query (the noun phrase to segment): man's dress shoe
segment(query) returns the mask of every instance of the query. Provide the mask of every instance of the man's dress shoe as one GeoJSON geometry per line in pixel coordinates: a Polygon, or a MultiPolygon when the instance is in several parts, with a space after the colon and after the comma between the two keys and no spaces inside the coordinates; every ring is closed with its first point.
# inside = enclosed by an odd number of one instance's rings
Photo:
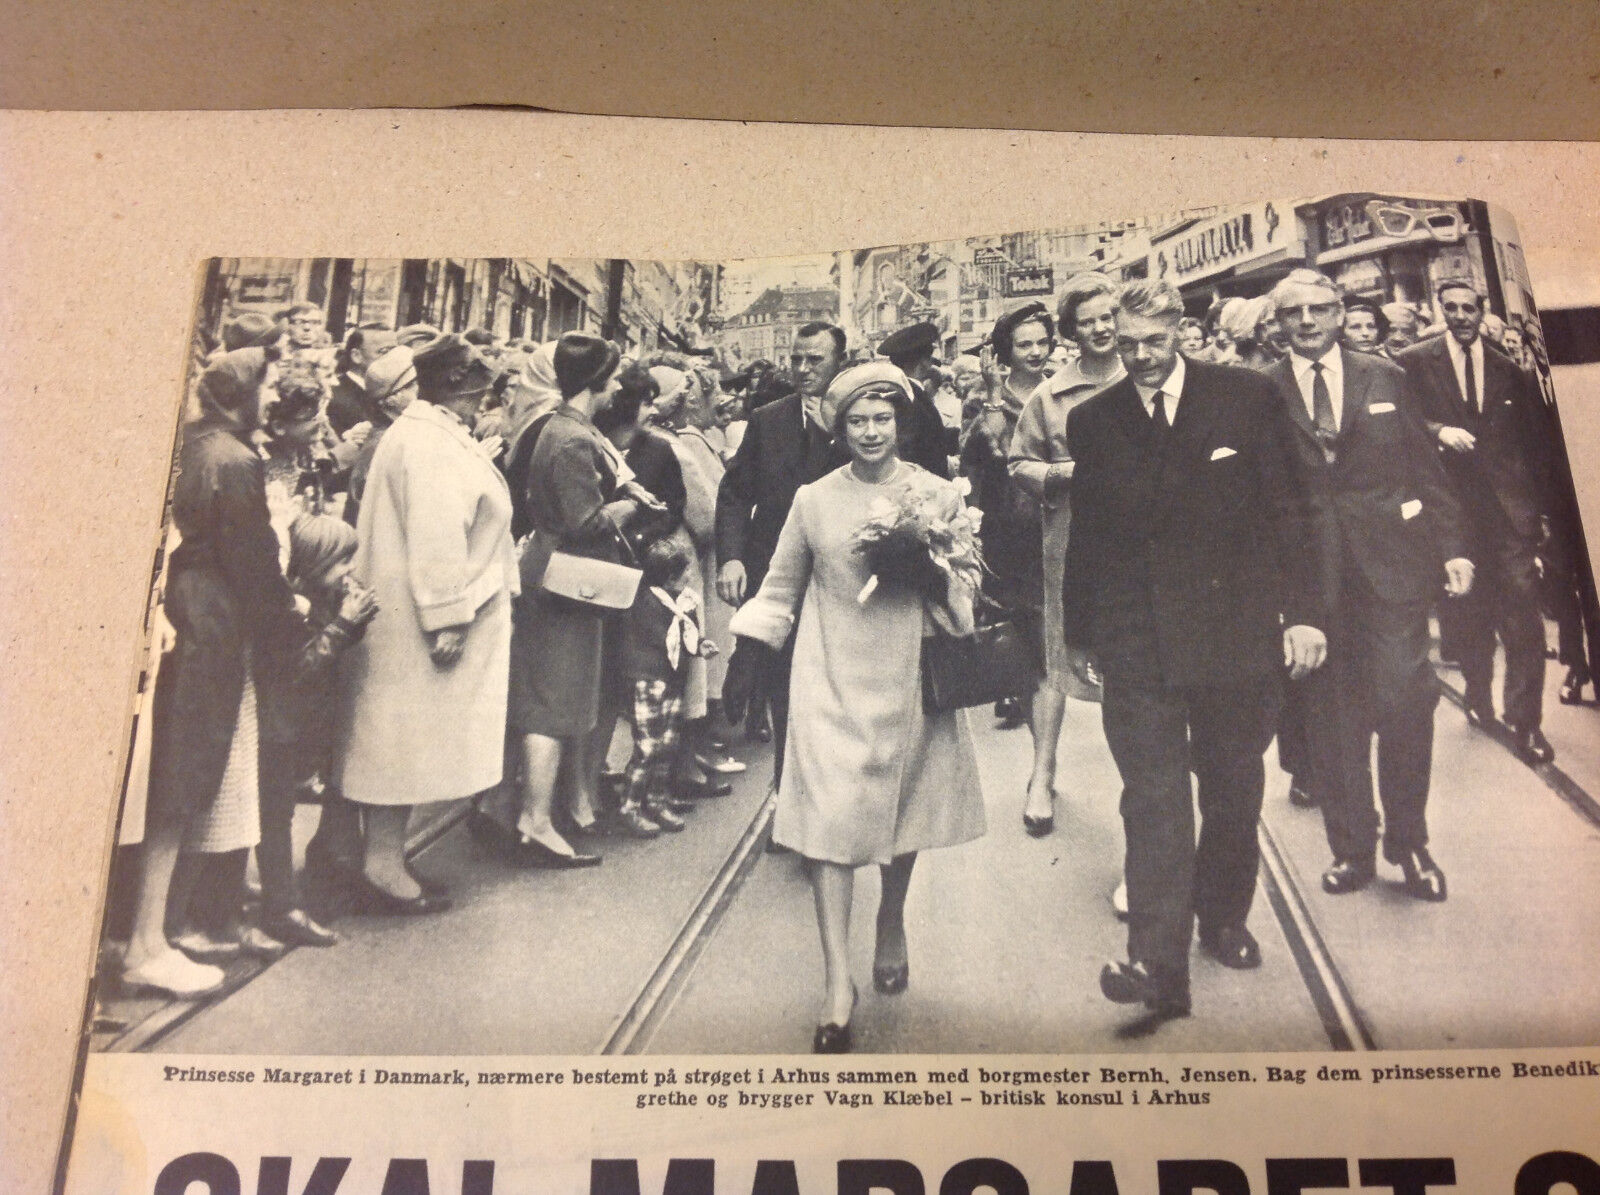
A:
{"type": "Polygon", "coordinates": [[[1103,995],[1110,1001],[1120,1004],[1143,1004],[1159,1019],[1173,1019],[1190,1016],[1190,999],[1187,990],[1171,987],[1164,990],[1151,975],[1144,963],[1116,961],[1105,964],[1100,975],[1100,985],[1103,995]]]}
{"type": "Polygon", "coordinates": [[[1375,877],[1375,862],[1370,860],[1338,860],[1322,874],[1322,889],[1329,894],[1340,895],[1358,891],[1366,887],[1375,877]]]}
{"type": "Polygon", "coordinates": [[[1404,887],[1409,894],[1418,899],[1433,902],[1441,902],[1447,899],[1447,888],[1445,876],[1426,849],[1418,849],[1403,854],[1398,861],[1405,878],[1404,887]]]}
{"type": "Polygon", "coordinates": [[[1469,702],[1466,707],[1465,714],[1469,726],[1482,730],[1486,730],[1494,726],[1497,720],[1492,702],[1469,702]]]}
{"type": "Polygon", "coordinates": [[[1560,688],[1558,697],[1561,704],[1574,705],[1583,704],[1583,690],[1590,682],[1590,677],[1580,669],[1572,668],[1568,672],[1560,688]]]}
{"type": "Polygon", "coordinates": [[[1298,808],[1313,808],[1317,806],[1317,801],[1311,792],[1299,778],[1291,778],[1288,798],[1291,805],[1298,808]]]}
{"type": "Polygon", "coordinates": [[[1261,964],[1260,946],[1244,925],[1226,925],[1214,930],[1201,930],[1200,943],[1205,952],[1217,961],[1232,969],[1245,970],[1258,968],[1261,964]]]}
{"type": "Polygon", "coordinates": [[[1536,727],[1531,729],[1514,729],[1517,753],[1527,762],[1534,765],[1551,763],[1556,755],[1554,749],[1540,729],[1536,727]]]}

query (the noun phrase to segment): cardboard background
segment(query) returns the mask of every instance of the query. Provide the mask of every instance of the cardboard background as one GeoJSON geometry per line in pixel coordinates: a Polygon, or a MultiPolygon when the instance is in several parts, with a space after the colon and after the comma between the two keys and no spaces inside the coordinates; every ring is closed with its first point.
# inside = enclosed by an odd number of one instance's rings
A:
{"type": "MultiPolygon", "coordinates": [[[[1262,197],[1373,188],[1479,197],[1503,204],[1518,217],[1538,293],[1546,273],[1592,295],[1600,266],[1600,144],[1314,142],[604,120],[504,112],[358,112],[0,115],[0,444],[0,818],[0,892],[5,913],[0,1174],[8,1191],[47,1187],[69,1084],[119,781],[150,558],[155,546],[199,261],[211,254],[401,256],[502,254],[726,257],[794,253],[1065,224],[1262,197]]],[[[1563,410],[1575,459],[1600,461],[1600,413],[1570,407],[1563,410]]],[[[1588,526],[1600,529],[1600,483],[1578,466],[1588,526]]]]}
{"type": "Polygon", "coordinates": [[[554,0],[286,0],[252,6],[201,0],[146,0],[133,4],[0,0],[0,106],[90,109],[309,108],[515,104],[581,113],[703,118],[1100,131],[1351,137],[1593,138],[1600,135],[1600,8],[1587,0],[1344,0],[1335,6],[1304,0],[1142,0],[1138,3],[989,0],[812,0],[804,5],[732,1],[573,4],[554,0]]]}

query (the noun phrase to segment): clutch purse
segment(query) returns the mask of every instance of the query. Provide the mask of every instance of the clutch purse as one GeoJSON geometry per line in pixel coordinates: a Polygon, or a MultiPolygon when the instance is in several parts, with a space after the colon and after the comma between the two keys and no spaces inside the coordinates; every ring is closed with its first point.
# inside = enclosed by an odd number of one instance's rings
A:
{"type": "Polygon", "coordinates": [[[924,709],[931,714],[993,703],[1005,697],[1032,691],[1042,678],[1033,646],[1011,621],[1002,621],[978,627],[972,634],[959,637],[941,634],[922,639],[921,673],[924,709]]]}
{"type": "Polygon", "coordinates": [[[550,556],[539,584],[541,590],[550,595],[602,610],[625,610],[632,607],[643,573],[637,568],[555,550],[550,556]]]}

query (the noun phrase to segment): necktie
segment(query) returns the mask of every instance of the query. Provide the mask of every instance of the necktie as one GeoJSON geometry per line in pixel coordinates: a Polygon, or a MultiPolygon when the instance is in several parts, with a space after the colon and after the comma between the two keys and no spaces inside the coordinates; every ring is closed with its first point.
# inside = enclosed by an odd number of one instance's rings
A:
{"type": "Polygon", "coordinates": [[[1312,365],[1313,376],[1312,393],[1315,435],[1327,461],[1333,462],[1338,429],[1331,399],[1331,394],[1324,373],[1324,365],[1319,361],[1312,365]]]}
{"type": "Polygon", "coordinates": [[[1164,432],[1170,430],[1171,425],[1168,415],[1165,402],[1166,395],[1163,390],[1157,390],[1153,397],[1153,406],[1152,417],[1157,429],[1164,432]]]}
{"type": "Polygon", "coordinates": [[[1463,350],[1465,390],[1467,404],[1474,414],[1481,414],[1481,407],[1478,394],[1472,354],[1469,347],[1463,350]]]}

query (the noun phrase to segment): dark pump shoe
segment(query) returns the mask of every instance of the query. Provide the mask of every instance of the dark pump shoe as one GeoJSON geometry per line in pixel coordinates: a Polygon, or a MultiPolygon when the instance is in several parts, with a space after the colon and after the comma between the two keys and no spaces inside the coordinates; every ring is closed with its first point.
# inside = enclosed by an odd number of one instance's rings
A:
{"type": "Polygon", "coordinates": [[[1291,805],[1298,808],[1315,808],[1318,802],[1302,780],[1297,777],[1292,777],[1288,794],[1288,798],[1291,805]]]}
{"type": "Polygon", "coordinates": [[[337,935],[311,918],[304,910],[294,909],[285,913],[264,917],[261,926],[270,936],[283,942],[301,946],[316,947],[331,947],[339,941],[337,935]]]}
{"type": "Polygon", "coordinates": [[[1243,925],[1227,925],[1211,931],[1202,930],[1199,936],[1201,945],[1205,952],[1221,964],[1232,969],[1245,970],[1258,968],[1261,964],[1260,945],[1243,925]]]}
{"type": "Polygon", "coordinates": [[[1329,894],[1338,895],[1356,892],[1366,887],[1375,877],[1375,861],[1369,860],[1338,860],[1322,874],[1322,889],[1329,894]]]}
{"type": "Polygon", "coordinates": [[[1538,765],[1552,762],[1555,757],[1554,749],[1540,729],[1536,727],[1528,730],[1513,728],[1517,753],[1529,764],[1538,765]]]}
{"type": "Polygon", "coordinates": [[[575,850],[570,854],[559,852],[532,838],[522,838],[517,849],[517,862],[524,866],[546,869],[576,869],[597,866],[603,861],[600,855],[575,850]]]}
{"type": "Polygon", "coordinates": [[[1407,892],[1416,899],[1433,902],[1444,902],[1447,897],[1446,877],[1425,848],[1404,853],[1398,861],[1404,875],[1404,885],[1407,892]]]}
{"type": "MultiPolygon", "coordinates": [[[[814,1034],[812,1052],[816,1054],[839,1054],[852,1052],[853,1044],[853,1036],[850,1021],[843,1023],[826,1022],[818,1026],[814,1034]]],[[[852,997],[851,1012],[852,1018],[860,994],[852,987],[852,997]]]]}
{"type": "Polygon", "coordinates": [[[389,892],[363,877],[360,889],[360,911],[371,915],[386,916],[417,916],[447,911],[453,903],[446,897],[430,895],[425,891],[413,898],[403,898],[389,892]]]}
{"type": "Polygon", "coordinates": [[[1054,824],[1053,813],[1039,817],[1023,814],[1023,822],[1026,832],[1030,837],[1040,838],[1048,836],[1053,832],[1054,824]]]}

